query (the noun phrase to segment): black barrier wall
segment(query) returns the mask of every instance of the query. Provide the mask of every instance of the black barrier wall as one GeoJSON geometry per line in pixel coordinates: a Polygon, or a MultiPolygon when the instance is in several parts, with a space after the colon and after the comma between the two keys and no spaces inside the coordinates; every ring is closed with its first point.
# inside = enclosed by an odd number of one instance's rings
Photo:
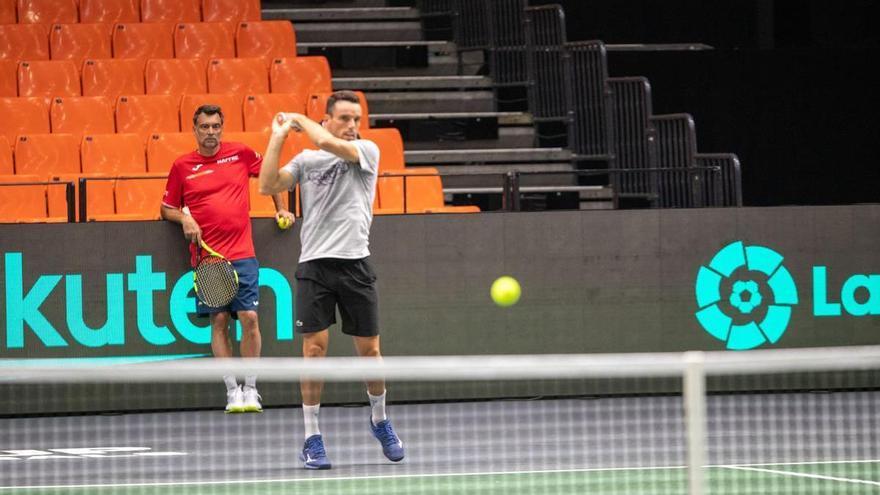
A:
{"type": "MultiPolygon", "coordinates": [[[[653,352],[721,349],[745,343],[758,348],[880,344],[880,205],[854,206],[576,212],[502,213],[377,217],[371,235],[372,258],[379,280],[383,352],[388,355],[653,352]],[[789,316],[780,330],[780,319],[766,319],[774,294],[767,277],[756,277],[764,303],[751,313],[738,312],[731,296],[735,280],[748,280],[749,267],[719,278],[718,310],[731,317],[730,325],[764,324],[758,341],[718,334],[717,320],[698,321],[697,274],[723,247],[742,241],[741,251],[759,245],[779,254],[796,290],[796,301],[781,301],[789,316]],[[523,288],[522,300],[511,308],[496,307],[488,297],[490,282],[504,273],[518,278],[523,288]]],[[[0,355],[4,358],[89,358],[150,360],[210,354],[208,321],[196,319],[184,241],[178,225],[159,223],[104,223],[0,226],[0,326],[0,355]]],[[[299,253],[298,227],[282,233],[268,220],[254,220],[254,233],[262,269],[260,314],[264,356],[299,356],[299,342],[294,333],[292,302],[295,262],[299,253]]],[[[331,355],[351,355],[351,340],[332,328],[331,355]]],[[[267,401],[295,402],[288,392],[283,400],[267,395],[267,401]]]]}

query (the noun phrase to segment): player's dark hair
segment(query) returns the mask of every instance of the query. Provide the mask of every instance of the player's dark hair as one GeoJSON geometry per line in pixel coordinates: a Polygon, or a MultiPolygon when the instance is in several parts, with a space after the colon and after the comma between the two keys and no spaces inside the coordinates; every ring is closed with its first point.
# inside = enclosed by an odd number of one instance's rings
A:
{"type": "Polygon", "coordinates": [[[197,107],[195,111],[193,117],[193,124],[196,125],[199,114],[204,114],[208,116],[218,114],[221,119],[222,124],[224,120],[224,116],[220,106],[208,104],[197,107]]]}
{"type": "Polygon", "coordinates": [[[346,101],[357,104],[360,104],[360,100],[358,96],[354,91],[346,90],[342,90],[333,92],[327,100],[326,111],[327,115],[332,115],[332,110],[335,105],[337,101],[346,101]]]}

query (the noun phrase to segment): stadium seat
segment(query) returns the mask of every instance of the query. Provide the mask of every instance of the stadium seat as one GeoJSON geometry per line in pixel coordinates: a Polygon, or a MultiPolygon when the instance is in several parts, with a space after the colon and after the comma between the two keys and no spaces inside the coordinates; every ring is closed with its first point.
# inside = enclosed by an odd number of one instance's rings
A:
{"type": "Polygon", "coordinates": [[[202,16],[203,20],[207,22],[214,22],[223,21],[230,22],[251,21],[261,21],[261,4],[260,0],[201,0],[202,16]]]}
{"type": "Polygon", "coordinates": [[[86,97],[81,96],[77,97],[53,97],[50,107],[50,121],[52,133],[63,133],[81,136],[87,133],[115,133],[114,115],[112,100],[103,96],[92,96],[86,97]]]}
{"type": "MultiPolygon", "coordinates": [[[[320,122],[326,114],[326,109],[327,101],[331,93],[328,92],[324,93],[311,93],[307,102],[307,116],[316,122],[320,122]]],[[[359,130],[361,130],[369,128],[369,117],[367,100],[365,94],[360,91],[355,91],[360,101],[362,115],[359,126],[359,130]]]]}
{"type": "Polygon", "coordinates": [[[242,96],[233,94],[189,94],[182,97],[180,107],[180,125],[181,131],[191,131],[193,124],[193,115],[195,111],[199,106],[207,104],[217,105],[221,107],[224,115],[224,124],[223,128],[225,132],[238,132],[243,131],[242,110],[242,96]]]}
{"type": "Polygon", "coordinates": [[[115,111],[117,133],[137,133],[141,139],[145,144],[153,133],[180,133],[180,118],[179,113],[180,97],[175,95],[123,95],[117,99],[115,111]]]}
{"type": "Polygon", "coordinates": [[[16,6],[16,0],[0,0],[0,24],[13,24],[17,23],[16,6]]]}
{"type": "Polygon", "coordinates": [[[49,116],[49,103],[47,99],[40,97],[1,97],[0,102],[0,115],[7,116],[15,115],[15,118],[0,118],[0,136],[5,136],[10,146],[14,146],[19,134],[47,134],[51,132],[49,116]]]}
{"type": "Polygon", "coordinates": [[[201,13],[199,0],[141,0],[140,5],[141,17],[141,21],[146,23],[161,22],[184,23],[190,23],[201,22],[201,13]]]}
{"type": "MultiPolygon", "coordinates": [[[[101,178],[101,180],[88,180],[86,187],[87,216],[91,219],[96,215],[107,215],[114,214],[115,210],[114,189],[115,181],[102,179],[108,176],[101,174],[81,174],[60,174],[49,177],[49,181],[60,182],[74,182],[74,203],[75,207],[74,218],[78,220],[80,216],[79,208],[81,196],[80,178],[95,179],[101,178]]],[[[68,206],[65,187],[51,185],[47,188],[48,206],[49,217],[66,217],[68,213],[68,206]]]]}
{"type": "Polygon", "coordinates": [[[0,26],[0,58],[14,61],[27,60],[48,60],[50,56],[49,45],[49,34],[50,24],[5,24],[0,26]]]}
{"type": "Polygon", "coordinates": [[[56,174],[81,173],[80,158],[80,139],[75,134],[24,134],[19,136],[15,143],[14,152],[16,173],[34,175],[45,177],[56,174]]]}
{"type": "Polygon", "coordinates": [[[50,33],[50,58],[54,60],[73,60],[79,68],[86,58],[112,58],[111,39],[112,25],[101,23],[92,23],[90,24],[53,24],[50,33]]]}
{"type": "Polygon", "coordinates": [[[0,176],[9,175],[14,175],[14,164],[11,145],[6,136],[0,135],[0,176]]]}
{"type": "Polygon", "coordinates": [[[165,190],[167,179],[167,174],[150,174],[153,178],[124,179],[120,178],[116,181],[115,190],[116,215],[125,215],[122,219],[159,220],[161,203],[165,190]]]}
{"type": "Polygon", "coordinates": [[[275,58],[296,57],[296,37],[293,25],[289,20],[272,20],[257,22],[240,22],[236,31],[236,48],[238,57],[258,57],[263,59],[268,67],[275,58]]]}
{"type": "Polygon", "coordinates": [[[144,74],[145,63],[142,59],[106,58],[104,59],[88,59],[83,63],[81,78],[83,96],[105,96],[114,101],[120,95],[141,95],[145,93],[144,74]]]}
{"type": "Polygon", "coordinates": [[[17,61],[9,59],[0,59],[0,97],[17,97],[17,61]]]}
{"type": "Polygon", "coordinates": [[[206,66],[206,61],[202,59],[152,59],[147,61],[145,69],[145,85],[147,94],[170,94],[174,95],[193,94],[202,94],[207,93],[206,66]]]}
{"type": "Polygon", "coordinates": [[[262,59],[257,58],[222,58],[209,61],[207,68],[207,74],[208,92],[213,93],[247,94],[252,93],[269,93],[268,71],[262,59]]]}
{"type": "Polygon", "coordinates": [[[267,94],[249,94],[245,96],[243,104],[244,131],[271,131],[272,118],[279,112],[292,112],[305,114],[306,108],[306,100],[299,94],[269,93],[267,94]]]}
{"type": "Polygon", "coordinates": [[[176,58],[201,58],[205,59],[222,58],[235,58],[235,33],[233,24],[225,22],[197,22],[195,23],[179,23],[174,30],[174,49],[176,58]]]}
{"type": "Polygon", "coordinates": [[[147,143],[147,164],[148,172],[153,173],[163,173],[167,174],[175,160],[184,154],[197,150],[198,146],[193,132],[182,132],[180,133],[157,133],[152,135],[147,143]]]}
{"type": "Polygon", "coordinates": [[[275,58],[270,68],[270,79],[271,93],[294,93],[306,96],[313,93],[332,92],[331,70],[326,58],[321,56],[305,56],[299,57],[275,58]]]}
{"type": "Polygon", "coordinates": [[[117,134],[90,134],[84,136],[81,145],[81,165],[83,173],[90,173],[114,175],[123,174],[142,174],[147,173],[145,144],[140,135],[133,133],[121,133],[117,134]]]}
{"type": "Polygon", "coordinates": [[[77,0],[18,0],[17,7],[17,15],[19,24],[34,24],[75,23],[79,22],[77,0]]]}
{"type": "Polygon", "coordinates": [[[363,129],[359,132],[362,138],[373,141],[380,149],[379,177],[377,181],[377,195],[378,205],[374,205],[374,214],[405,214],[403,202],[403,176],[381,177],[385,173],[397,174],[405,173],[404,151],[402,138],[399,131],[395,128],[381,128],[379,129],[363,129]]]}
{"type": "Polygon", "coordinates": [[[56,60],[52,61],[23,61],[19,63],[17,76],[18,80],[19,96],[44,96],[48,97],[65,96],[80,96],[81,92],[79,71],[75,63],[69,60],[56,60]]]}
{"type": "Polygon", "coordinates": [[[44,177],[37,176],[0,176],[0,194],[4,198],[0,203],[0,223],[21,223],[44,222],[48,220],[46,185],[15,185],[13,183],[46,181],[44,177]]]}
{"type": "Polygon", "coordinates": [[[140,23],[139,0],[79,0],[80,4],[79,14],[81,23],[96,23],[100,22],[113,24],[118,23],[140,23]]]}
{"type": "Polygon", "coordinates": [[[155,58],[160,59],[169,59],[174,58],[173,32],[174,24],[168,23],[121,23],[115,25],[112,35],[113,58],[137,58],[144,61],[155,58]]]}

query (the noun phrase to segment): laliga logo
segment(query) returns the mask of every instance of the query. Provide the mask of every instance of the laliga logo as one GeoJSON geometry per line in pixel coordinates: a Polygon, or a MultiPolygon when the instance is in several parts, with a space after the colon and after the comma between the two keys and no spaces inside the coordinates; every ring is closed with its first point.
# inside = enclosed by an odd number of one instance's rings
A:
{"type": "Polygon", "coordinates": [[[755,348],[767,342],[776,343],[784,333],[790,320],[793,306],[798,304],[798,294],[796,286],[788,270],[782,265],[783,257],[771,249],[761,246],[746,246],[738,240],[722,248],[712,259],[708,266],[701,266],[697,275],[695,290],[699,310],[694,315],[708,334],[726,343],[728,349],[743,350],[755,348]]]}

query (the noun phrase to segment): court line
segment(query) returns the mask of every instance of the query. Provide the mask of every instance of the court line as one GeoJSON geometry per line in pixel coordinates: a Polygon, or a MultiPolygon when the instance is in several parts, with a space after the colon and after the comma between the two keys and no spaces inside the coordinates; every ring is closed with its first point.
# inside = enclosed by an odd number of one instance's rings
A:
{"type": "Polygon", "coordinates": [[[838,477],[795,472],[742,466],[724,466],[725,468],[733,470],[751,471],[789,476],[832,481],[875,486],[880,486],[880,482],[865,480],[838,477]]]}
{"type": "MultiPolygon", "coordinates": [[[[19,486],[0,486],[0,491],[11,490],[108,488],[122,488],[186,486],[209,486],[233,484],[252,484],[291,483],[325,481],[362,481],[388,479],[407,479],[418,478],[496,476],[526,474],[550,474],[633,471],[676,470],[687,469],[686,465],[674,466],[644,466],[543,470],[517,471],[498,471],[455,473],[427,473],[392,475],[331,477],[317,478],[290,478],[243,480],[191,481],[143,483],[82,484],[74,485],[41,485],[19,486]]],[[[740,464],[706,465],[707,468],[749,469],[761,470],[753,466],[779,466],[874,463],[880,463],[880,459],[866,459],[864,460],[845,460],[774,463],[740,464]]],[[[879,485],[879,482],[865,482],[879,485]]],[[[788,473],[783,470],[777,473],[788,473]]]]}

